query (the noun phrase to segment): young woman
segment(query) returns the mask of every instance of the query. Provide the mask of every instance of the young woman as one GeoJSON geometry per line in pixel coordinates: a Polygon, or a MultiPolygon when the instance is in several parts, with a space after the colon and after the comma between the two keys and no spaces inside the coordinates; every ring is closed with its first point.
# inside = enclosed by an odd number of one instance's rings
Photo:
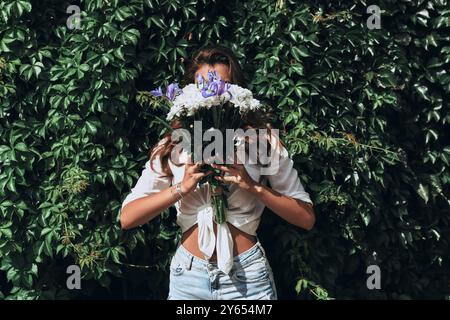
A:
{"type": "MultiPolygon", "coordinates": [[[[122,203],[120,222],[123,229],[134,228],[150,221],[170,206],[175,205],[177,212],[177,221],[183,232],[182,239],[171,261],[170,270],[170,283],[168,299],[209,299],[277,299],[277,293],[271,268],[256,234],[262,212],[265,206],[287,221],[309,231],[316,221],[311,199],[301,183],[285,148],[280,143],[281,149],[278,170],[273,174],[265,176],[261,174],[261,166],[253,164],[213,165],[224,173],[219,179],[230,184],[228,199],[227,221],[219,225],[214,222],[209,189],[197,186],[202,177],[212,173],[201,170],[201,164],[194,164],[181,156],[176,162],[169,158],[174,145],[167,134],[150,152],[150,158],[146,163],[140,178],[122,203]],[[182,166],[175,164],[184,161],[182,166]]],[[[214,70],[224,81],[245,87],[245,80],[237,59],[231,50],[220,46],[208,46],[201,49],[195,54],[185,75],[185,83],[196,83],[196,74],[201,74],[206,80],[208,72],[214,70]]],[[[248,127],[258,126],[257,119],[248,119],[248,127]]],[[[172,127],[177,128],[178,123],[173,123],[172,127]]]]}

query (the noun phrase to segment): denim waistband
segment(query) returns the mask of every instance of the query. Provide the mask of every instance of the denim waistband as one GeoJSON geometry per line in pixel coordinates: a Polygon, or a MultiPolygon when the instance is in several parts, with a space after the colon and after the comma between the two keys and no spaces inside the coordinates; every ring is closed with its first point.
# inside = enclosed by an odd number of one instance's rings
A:
{"type": "MultiPolygon", "coordinates": [[[[239,266],[244,267],[251,263],[255,258],[262,257],[266,257],[265,251],[261,244],[259,240],[250,248],[243,252],[239,254],[233,258],[234,264],[238,264],[239,266]]],[[[209,265],[217,266],[217,261],[213,261],[202,259],[196,256],[191,253],[180,243],[176,251],[175,255],[179,258],[188,263],[192,260],[192,267],[194,267],[202,269],[206,269],[209,265]]]]}

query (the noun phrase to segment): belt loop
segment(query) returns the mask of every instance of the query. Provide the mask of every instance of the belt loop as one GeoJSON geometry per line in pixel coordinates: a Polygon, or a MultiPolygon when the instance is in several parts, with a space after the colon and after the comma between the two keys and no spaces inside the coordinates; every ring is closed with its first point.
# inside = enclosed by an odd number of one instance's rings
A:
{"type": "Polygon", "coordinates": [[[194,257],[192,254],[189,258],[189,262],[187,264],[186,268],[187,270],[191,270],[192,264],[194,257]]]}
{"type": "Polygon", "coordinates": [[[257,245],[261,251],[264,257],[267,258],[266,253],[261,243],[260,243],[258,240],[257,245]]]}

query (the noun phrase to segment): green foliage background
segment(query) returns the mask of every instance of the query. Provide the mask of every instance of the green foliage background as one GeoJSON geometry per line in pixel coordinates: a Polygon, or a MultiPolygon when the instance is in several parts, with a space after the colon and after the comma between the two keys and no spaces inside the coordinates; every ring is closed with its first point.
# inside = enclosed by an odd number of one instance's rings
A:
{"type": "Polygon", "coordinates": [[[140,229],[122,232],[117,221],[121,202],[139,177],[149,149],[158,139],[163,129],[154,116],[159,114],[145,103],[145,91],[181,79],[187,57],[199,46],[210,42],[223,44],[235,50],[255,92],[267,99],[275,110],[274,123],[281,129],[301,178],[315,204],[317,224],[309,233],[288,224],[267,210],[259,234],[274,270],[280,298],[302,299],[353,298],[381,299],[450,298],[449,252],[449,159],[449,104],[450,81],[449,10],[448,1],[289,1],[95,0],[78,2],[82,11],[79,31],[66,28],[69,0],[1,0],[0,11],[0,299],[60,298],[134,298],[165,299],[168,287],[168,262],[180,235],[171,210],[140,229]],[[66,268],[73,263],[82,266],[82,290],[66,290],[66,268]],[[376,263],[381,269],[381,290],[366,289],[366,267],[376,263]],[[381,29],[368,30],[366,9],[371,3],[381,7],[381,29]]]}

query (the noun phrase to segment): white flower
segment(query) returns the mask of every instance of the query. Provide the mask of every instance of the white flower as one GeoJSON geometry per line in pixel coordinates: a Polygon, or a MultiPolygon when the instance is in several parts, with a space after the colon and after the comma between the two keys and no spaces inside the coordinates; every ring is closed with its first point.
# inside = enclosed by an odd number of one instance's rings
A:
{"type": "Polygon", "coordinates": [[[249,111],[258,109],[261,105],[259,100],[253,98],[252,91],[230,83],[228,91],[219,96],[203,97],[201,92],[196,84],[189,84],[182,89],[182,93],[177,96],[173,101],[173,104],[166,118],[167,120],[171,120],[176,117],[187,116],[193,116],[199,109],[206,108],[208,109],[214,106],[218,106],[228,102],[238,108],[241,114],[249,111]]]}

